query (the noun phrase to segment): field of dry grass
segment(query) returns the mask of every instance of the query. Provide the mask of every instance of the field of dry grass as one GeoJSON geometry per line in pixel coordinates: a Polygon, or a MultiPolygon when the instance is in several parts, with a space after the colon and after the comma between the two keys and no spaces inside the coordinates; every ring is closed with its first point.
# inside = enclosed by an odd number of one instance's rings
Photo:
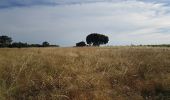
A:
{"type": "Polygon", "coordinates": [[[0,49],[0,100],[169,100],[170,92],[170,48],[158,48],[136,47],[108,47],[94,48],[86,47],[84,48],[38,48],[16,49],[0,49]]]}

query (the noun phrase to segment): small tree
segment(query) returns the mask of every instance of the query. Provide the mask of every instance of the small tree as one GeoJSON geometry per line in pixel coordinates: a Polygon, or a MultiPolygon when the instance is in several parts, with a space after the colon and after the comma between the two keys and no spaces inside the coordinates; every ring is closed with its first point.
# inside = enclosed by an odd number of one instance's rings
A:
{"type": "Polygon", "coordinates": [[[86,46],[86,43],[83,41],[76,43],[76,47],[81,47],[86,46]]]}
{"type": "Polygon", "coordinates": [[[12,38],[7,36],[0,36],[0,47],[7,47],[11,44],[12,40],[12,38]]]}
{"type": "Polygon", "coordinates": [[[87,44],[95,46],[100,46],[102,44],[107,44],[109,40],[108,36],[106,36],[102,34],[94,33],[89,34],[86,38],[86,40],[87,44]]]}
{"type": "Polygon", "coordinates": [[[51,45],[46,41],[42,43],[43,48],[44,47],[47,47],[51,45]]]}

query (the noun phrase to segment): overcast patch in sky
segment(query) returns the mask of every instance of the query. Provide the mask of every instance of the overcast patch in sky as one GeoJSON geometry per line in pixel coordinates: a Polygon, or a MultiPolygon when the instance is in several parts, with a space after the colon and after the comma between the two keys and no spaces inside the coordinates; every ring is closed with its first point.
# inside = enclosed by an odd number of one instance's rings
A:
{"type": "Polygon", "coordinates": [[[170,43],[170,9],[168,0],[156,0],[148,2],[148,0],[101,0],[94,0],[93,2],[90,0],[28,0],[2,0],[0,3],[0,35],[8,35],[13,37],[14,41],[19,41],[33,43],[40,43],[44,41],[48,41],[53,44],[58,44],[62,46],[71,46],[75,45],[75,43],[85,39],[87,35],[93,32],[102,33],[108,35],[110,39],[109,45],[117,45],[140,44],[157,44],[170,43]]]}

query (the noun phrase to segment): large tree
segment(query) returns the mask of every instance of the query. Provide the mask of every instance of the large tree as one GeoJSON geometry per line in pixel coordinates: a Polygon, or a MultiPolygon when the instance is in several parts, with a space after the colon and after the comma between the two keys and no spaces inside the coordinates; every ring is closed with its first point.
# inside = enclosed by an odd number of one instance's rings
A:
{"type": "Polygon", "coordinates": [[[96,33],[93,33],[89,34],[86,38],[86,40],[87,44],[95,46],[99,46],[103,44],[107,44],[109,40],[108,36],[102,34],[96,33]]]}
{"type": "Polygon", "coordinates": [[[0,47],[7,47],[11,44],[12,40],[12,38],[7,36],[0,36],[0,47]]]}

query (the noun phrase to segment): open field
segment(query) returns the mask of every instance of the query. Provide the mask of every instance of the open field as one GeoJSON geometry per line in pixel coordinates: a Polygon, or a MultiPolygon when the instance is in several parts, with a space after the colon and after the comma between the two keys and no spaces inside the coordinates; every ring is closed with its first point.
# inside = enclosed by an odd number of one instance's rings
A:
{"type": "Polygon", "coordinates": [[[37,48],[15,49],[0,49],[0,100],[170,100],[168,96],[170,96],[170,48],[158,48],[136,47],[112,47],[90,48],[83,48],[37,48]]]}

